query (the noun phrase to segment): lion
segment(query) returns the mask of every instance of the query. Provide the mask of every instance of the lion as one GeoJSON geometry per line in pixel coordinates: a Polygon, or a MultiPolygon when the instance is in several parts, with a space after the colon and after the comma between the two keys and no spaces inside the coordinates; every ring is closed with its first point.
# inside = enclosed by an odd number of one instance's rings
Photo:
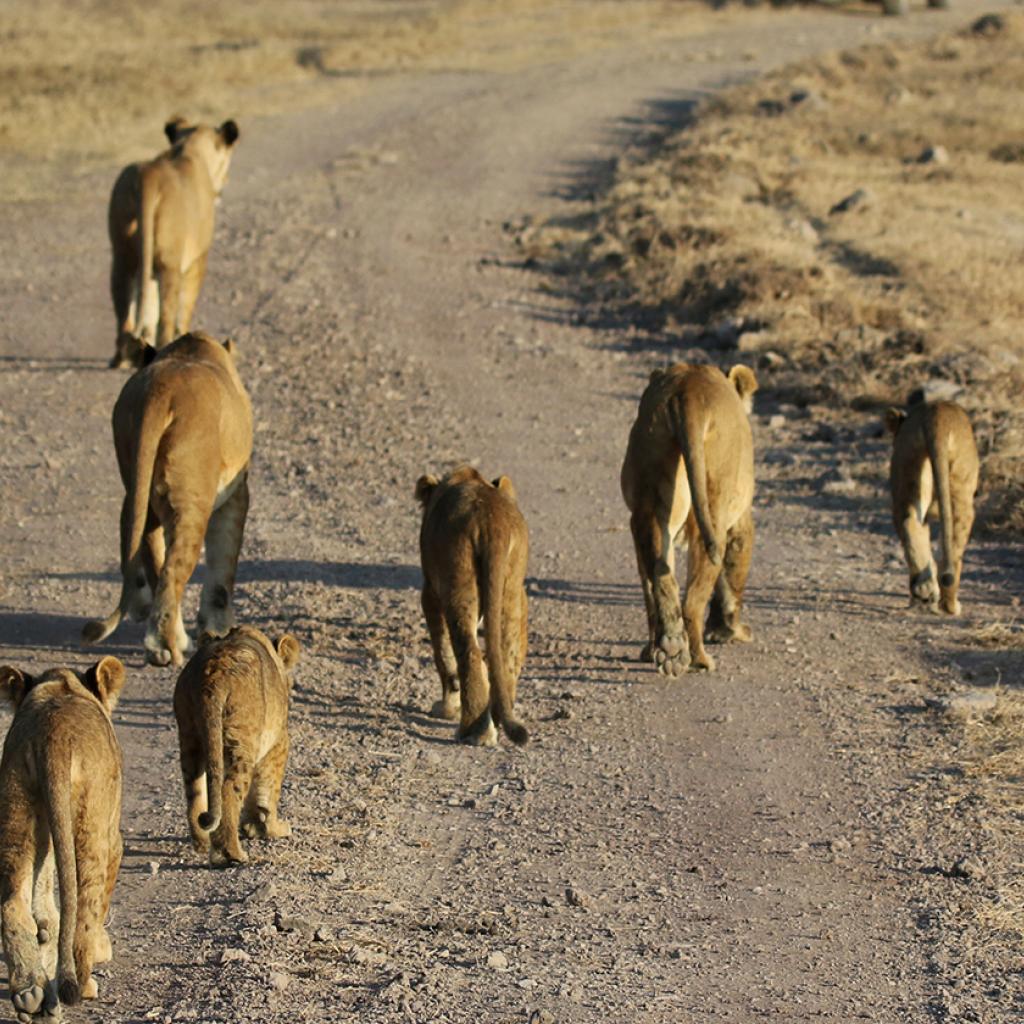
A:
{"type": "Polygon", "coordinates": [[[921,392],[912,393],[907,413],[893,407],[886,412],[885,425],[893,435],[890,480],[894,524],[904,550],[910,578],[910,606],[921,605],[953,615],[961,614],[958,593],[964,554],[974,519],[974,496],[978,485],[979,461],[972,425],[964,409],[950,401],[925,402],[921,392]],[[939,519],[941,527],[941,564],[937,573],[927,519],[939,519]]]}
{"type": "Polygon", "coordinates": [[[751,560],[754,535],[752,504],[754,490],[753,441],[748,417],[758,382],[751,369],[737,364],[726,376],[716,367],[680,363],[652,373],[631,432],[620,478],[622,494],[631,514],[631,527],[646,606],[649,638],[640,658],[654,662],[659,672],[673,678],[691,666],[713,671],[715,663],[704,647],[704,618],[709,599],[713,596],[706,637],[711,642],[749,642],[752,631],[741,620],[742,599],[751,560]],[[674,547],[686,527],[682,546],[689,548],[685,598],[681,608],[675,573],[674,547]]]}
{"type": "Polygon", "coordinates": [[[122,588],[118,606],[107,619],[87,622],[81,635],[86,643],[97,643],[111,634],[125,617],[138,621],[150,618],[144,642],[147,661],[154,665],[181,664],[191,645],[179,610],[184,589],[196,565],[205,535],[207,575],[200,601],[197,632],[224,635],[233,625],[232,593],[249,501],[247,475],[252,446],[252,414],[249,398],[235,368],[233,342],[219,343],[202,333],[184,335],[152,356],[151,362],[127,380],[114,407],[112,422],[118,464],[125,491],[120,523],[122,588]]]}
{"type": "Polygon", "coordinates": [[[214,207],[225,185],[239,130],[233,119],[218,126],[192,125],[177,117],[164,125],[170,148],[149,162],[129,165],[120,172],[112,191],[108,212],[108,229],[112,250],[110,287],[117,323],[116,350],[110,364],[113,368],[140,366],[146,345],[164,346],[189,330],[194,307],[203,281],[214,230],[214,207]]]}
{"type": "Polygon", "coordinates": [[[69,1005],[99,994],[92,966],[111,959],[112,951],[105,923],[122,855],[120,824],[122,789],[122,756],[110,718],[125,680],[125,667],[115,657],[105,657],[81,675],[67,668],[53,668],[36,677],[9,666],[0,667],[0,691],[16,708],[0,761],[0,911],[9,990],[17,1019],[26,1024],[34,1018],[60,1019],[58,1000],[69,1005]],[[59,911],[54,895],[54,867],[59,884],[59,911]]]}
{"type": "Polygon", "coordinates": [[[274,644],[254,627],[239,626],[222,639],[203,636],[198,651],[179,674],[174,695],[174,710],[178,725],[181,767],[186,795],[189,826],[195,850],[208,853],[215,867],[248,862],[239,840],[239,824],[249,837],[273,838],[291,835],[290,825],[278,818],[277,809],[289,749],[288,712],[292,683],[291,672],[299,658],[299,642],[287,633],[274,644]]]}
{"type": "Polygon", "coordinates": [[[528,554],[528,533],[511,481],[503,475],[490,484],[472,466],[461,465],[440,479],[426,474],[416,483],[415,494],[423,509],[420,543],[423,576],[422,603],[443,695],[430,712],[436,717],[460,722],[456,736],[462,742],[491,746],[497,742],[496,723],[514,744],[524,745],[530,733],[514,713],[516,690],[527,650],[527,601],[524,581],[528,554]],[[478,622],[482,616],[486,651],[486,667],[477,640],[478,622]]]}

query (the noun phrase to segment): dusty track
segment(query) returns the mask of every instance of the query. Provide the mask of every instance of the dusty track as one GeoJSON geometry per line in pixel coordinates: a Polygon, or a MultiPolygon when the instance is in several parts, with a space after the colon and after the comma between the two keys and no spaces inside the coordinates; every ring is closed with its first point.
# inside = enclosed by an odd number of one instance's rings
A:
{"type": "MultiPolygon", "coordinates": [[[[920,14],[898,23],[820,13],[757,17],[714,38],[609,52],[510,75],[428,75],[385,82],[338,110],[245,125],[196,323],[240,341],[258,420],[252,506],[239,586],[239,615],[275,633],[289,628],[306,644],[293,716],[293,754],[282,807],[294,837],[256,849],[249,869],[212,873],[187,848],[170,698],[173,672],[141,668],[141,628],[123,627],[111,647],[132,669],[116,722],[126,752],[125,857],[112,926],[116,960],[103,971],[100,1003],[73,1014],[81,1020],[334,1020],[350,1009],[373,1021],[525,1020],[537,1009],[560,1021],[936,1020],[977,1004],[987,1020],[1009,1020],[1015,992],[984,993],[967,980],[947,994],[957,884],[934,870],[975,849],[978,839],[907,789],[908,705],[916,678],[948,673],[943,626],[903,616],[902,585],[880,493],[871,505],[813,494],[835,453],[807,447],[797,420],[772,433],[757,419],[761,482],[749,612],[756,643],[720,652],[718,673],[664,685],[636,661],[644,620],[616,472],[645,371],[673,353],[635,351],[628,339],[574,324],[574,309],[513,264],[500,224],[525,212],[557,213],[562,197],[596,186],[617,146],[679,117],[696,95],[734,77],[874,32],[920,32],[966,20],[975,4],[948,15],[920,14]],[[452,745],[449,728],[423,717],[437,687],[417,602],[415,478],[464,455],[514,478],[532,531],[531,647],[520,704],[537,740],[525,751],[480,752],[452,745]]],[[[96,177],[95,201],[59,214],[49,203],[7,206],[0,264],[3,494],[0,655],[13,663],[87,662],[75,639],[81,619],[113,603],[118,493],[108,414],[123,377],[104,369],[114,337],[106,295],[103,208],[112,173],[96,177]]],[[[977,547],[962,595],[971,616],[995,616],[1021,554],[977,547]]]]}

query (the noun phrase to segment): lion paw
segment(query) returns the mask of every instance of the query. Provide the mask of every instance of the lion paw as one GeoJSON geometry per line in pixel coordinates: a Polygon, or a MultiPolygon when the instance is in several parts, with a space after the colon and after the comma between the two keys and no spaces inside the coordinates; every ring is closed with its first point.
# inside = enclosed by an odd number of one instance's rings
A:
{"type": "Polygon", "coordinates": [[[435,702],[432,706],[430,712],[431,717],[437,718],[449,721],[456,721],[460,718],[461,706],[461,700],[458,692],[446,694],[443,698],[435,702]]]}
{"type": "Polygon", "coordinates": [[[210,862],[212,866],[220,868],[225,868],[237,865],[242,865],[248,863],[249,859],[248,855],[242,850],[233,853],[222,849],[212,848],[210,854],[210,862]]]}
{"type": "Polygon", "coordinates": [[[659,638],[653,653],[654,657],[654,662],[659,673],[671,677],[675,677],[683,673],[690,663],[690,657],[687,639],[680,627],[677,632],[665,633],[659,638]]]}
{"type": "Polygon", "coordinates": [[[486,727],[475,731],[464,730],[461,726],[457,731],[456,738],[462,743],[484,747],[493,747],[497,745],[498,737],[497,729],[488,715],[486,727]]]}
{"type": "Polygon", "coordinates": [[[693,658],[690,668],[691,671],[714,671],[716,667],[716,663],[713,657],[705,651],[701,651],[697,656],[693,658]]]}
{"type": "Polygon", "coordinates": [[[719,644],[734,643],[748,643],[752,641],[752,632],[749,626],[743,622],[735,626],[719,625],[708,630],[705,635],[706,642],[719,644]]]}
{"type": "Polygon", "coordinates": [[[94,977],[91,974],[81,989],[81,995],[83,999],[91,1000],[97,998],[98,994],[98,986],[94,977]]]}
{"type": "Polygon", "coordinates": [[[40,985],[35,984],[26,988],[13,992],[11,998],[19,1020],[29,1020],[42,1009],[45,996],[44,988],[40,985]]]}

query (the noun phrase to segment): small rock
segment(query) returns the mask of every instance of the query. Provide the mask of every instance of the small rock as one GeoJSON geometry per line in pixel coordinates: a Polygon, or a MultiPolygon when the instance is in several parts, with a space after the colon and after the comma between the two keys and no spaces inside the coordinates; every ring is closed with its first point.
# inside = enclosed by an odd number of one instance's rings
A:
{"type": "Polygon", "coordinates": [[[972,689],[956,694],[950,694],[940,699],[939,706],[945,713],[955,717],[969,717],[987,712],[995,709],[998,703],[998,693],[993,689],[972,689]]]}
{"type": "Polygon", "coordinates": [[[786,423],[786,418],[781,414],[775,414],[770,417],[768,423],[769,428],[774,430],[783,428],[786,423]]]}
{"type": "Polygon", "coordinates": [[[986,876],[986,872],[983,866],[977,861],[969,857],[965,857],[957,860],[948,873],[951,877],[962,878],[973,881],[983,880],[986,876]]]}
{"type": "Polygon", "coordinates": [[[159,874],[160,868],[159,862],[155,861],[149,861],[148,863],[150,876],[155,878],[159,874]]]}
{"type": "Polygon", "coordinates": [[[859,188],[852,193],[848,195],[833,206],[829,211],[830,215],[847,212],[859,208],[863,208],[871,204],[874,198],[874,194],[869,189],[863,188],[859,188]]]}
{"type": "Polygon", "coordinates": [[[506,970],[509,965],[508,957],[500,951],[494,951],[487,957],[487,967],[497,970],[506,970]]]}
{"type": "Polygon", "coordinates": [[[311,938],[315,931],[315,926],[305,918],[294,916],[288,916],[282,915],[279,911],[275,913],[274,922],[275,926],[280,933],[296,933],[311,938]]]}
{"type": "Polygon", "coordinates": [[[535,1010],[529,1015],[528,1024],[554,1024],[555,1018],[553,1014],[546,1010],[535,1010]]]}
{"type": "Polygon", "coordinates": [[[277,971],[271,971],[269,975],[269,981],[270,987],[276,991],[283,992],[288,988],[291,982],[291,976],[283,972],[277,971]]]}
{"type": "Polygon", "coordinates": [[[329,926],[321,925],[316,930],[314,934],[314,938],[316,941],[325,943],[334,941],[335,935],[333,931],[329,926]]]}
{"type": "Polygon", "coordinates": [[[974,34],[986,37],[992,37],[1000,35],[1005,29],[1005,20],[1000,14],[991,13],[983,16],[978,19],[972,24],[971,29],[974,34]]]}
{"type": "Polygon", "coordinates": [[[813,90],[800,88],[795,90],[790,94],[789,101],[792,106],[800,106],[806,109],[817,110],[824,109],[828,105],[826,100],[818,93],[813,90]]]}
{"type": "Polygon", "coordinates": [[[579,908],[584,908],[587,904],[587,899],[581,891],[573,887],[567,887],[565,890],[565,898],[567,905],[579,908]]]}
{"type": "Polygon", "coordinates": [[[225,948],[220,951],[219,959],[219,963],[223,964],[234,962],[247,962],[251,960],[251,955],[243,949],[239,948],[225,948]]]}
{"type": "Polygon", "coordinates": [[[949,158],[948,151],[941,145],[935,146],[926,146],[917,157],[916,162],[920,164],[926,164],[945,165],[949,163],[949,158]]]}
{"type": "Polygon", "coordinates": [[[829,840],[828,843],[829,850],[834,854],[847,854],[851,849],[851,843],[844,837],[840,836],[829,840]]]}

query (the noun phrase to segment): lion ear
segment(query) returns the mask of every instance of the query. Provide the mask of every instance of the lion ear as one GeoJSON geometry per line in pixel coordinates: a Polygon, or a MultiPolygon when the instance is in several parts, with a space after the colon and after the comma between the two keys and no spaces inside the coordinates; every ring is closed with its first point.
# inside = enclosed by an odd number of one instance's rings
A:
{"type": "Polygon", "coordinates": [[[439,483],[438,478],[430,474],[425,474],[419,478],[416,484],[414,493],[415,499],[425,506],[427,505],[434,491],[439,483]]]}
{"type": "Polygon", "coordinates": [[[894,437],[898,432],[906,418],[906,414],[901,410],[892,406],[886,412],[884,416],[884,423],[886,428],[894,437]]]}
{"type": "Polygon", "coordinates": [[[233,119],[228,119],[219,127],[219,133],[227,146],[233,146],[238,139],[240,134],[237,124],[233,119]]]}
{"type": "Polygon", "coordinates": [[[501,475],[493,481],[493,486],[513,499],[517,498],[515,488],[511,480],[507,476],[501,475]]]}
{"type": "Polygon", "coordinates": [[[738,364],[730,369],[728,378],[743,402],[748,414],[752,408],[752,396],[758,389],[758,382],[753,370],[743,364],[738,364]]]}
{"type": "Polygon", "coordinates": [[[11,666],[0,666],[0,693],[8,699],[14,708],[18,707],[35,682],[32,676],[11,666]]]}
{"type": "Polygon", "coordinates": [[[126,671],[124,665],[115,656],[106,656],[90,668],[86,673],[84,681],[87,688],[96,695],[108,712],[112,712],[117,703],[126,679],[126,671]]]}
{"type": "Polygon", "coordinates": [[[139,369],[148,366],[156,358],[157,352],[156,347],[146,342],[142,342],[139,354],[139,369]]]}
{"type": "Polygon", "coordinates": [[[176,144],[182,128],[186,126],[187,122],[185,118],[177,114],[167,122],[164,127],[164,132],[169,141],[172,146],[176,144]]]}
{"type": "Polygon", "coordinates": [[[287,670],[292,669],[299,659],[301,650],[299,642],[292,634],[285,634],[277,641],[275,646],[278,654],[287,670]]]}

